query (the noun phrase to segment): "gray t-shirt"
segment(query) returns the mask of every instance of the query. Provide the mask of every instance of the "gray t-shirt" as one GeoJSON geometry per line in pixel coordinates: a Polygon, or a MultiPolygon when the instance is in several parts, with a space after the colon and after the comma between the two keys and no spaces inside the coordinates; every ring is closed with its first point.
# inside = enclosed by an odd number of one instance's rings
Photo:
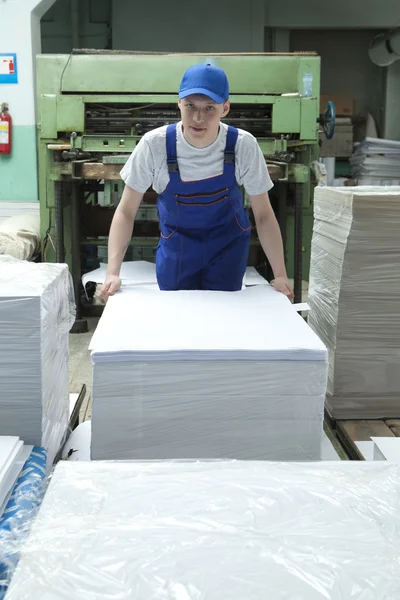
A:
{"type": "MultiPolygon", "coordinates": [[[[167,167],[166,140],[167,125],[151,131],[145,134],[138,143],[121,172],[121,177],[126,184],[137,192],[144,193],[151,187],[159,194],[163,192],[169,183],[169,175],[167,167]]],[[[221,175],[223,171],[224,155],[228,126],[222,122],[216,142],[205,148],[197,148],[189,144],[183,136],[182,125],[180,121],[177,125],[177,158],[182,181],[196,181],[221,175]]],[[[258,195],[268,191],[273,187],[265,160],[255,137],[240,128],[235,150],[235,168],[236,180],[239,185],[243,185],[248,195],[258,195]]]]}

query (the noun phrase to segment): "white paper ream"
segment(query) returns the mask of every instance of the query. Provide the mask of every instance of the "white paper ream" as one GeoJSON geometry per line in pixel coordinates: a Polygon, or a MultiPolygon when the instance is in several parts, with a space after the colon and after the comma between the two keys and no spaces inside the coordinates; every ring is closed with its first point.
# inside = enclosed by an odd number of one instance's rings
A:
{"type": "Polygon", "coordinates": [[[327,355],[325,346],[295,310],[288,299],[271,286],[263,285],[235,292],[214,292],[194,291],[164,292],[157,290],[137,288],[124,290],[109,299],[89,347],[93,362],[131,360],[232,360],[236,359],[261,360],[325,360],[327,355]]]}
{"type": "Polygon", "coordinates": [[[93,367],[92,439],[91,459],[214,459],[223,458],[279,460],[320,460],[322,425],[327,373],[327,355],[325,347],[294,308],[288,299],[269,285],[260,285],[236,292],[166,292],[139,287],[122,290],[109,300],[90,345],[93,367]]]}

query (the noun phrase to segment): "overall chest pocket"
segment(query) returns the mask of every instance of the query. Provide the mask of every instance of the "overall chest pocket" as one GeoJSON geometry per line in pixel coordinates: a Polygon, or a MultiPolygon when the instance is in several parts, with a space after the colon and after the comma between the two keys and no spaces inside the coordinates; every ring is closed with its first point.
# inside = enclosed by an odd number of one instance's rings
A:
{"type": "Polygon", "coordinates": [[[178,205],[186,207],[210,207],[222,202],[228,199],[229,192],[229,188],[225,188],[212,192],[206,192],[199,194],[183,194],[175,193],[175,199],[178,205]]]}
{"type": "Polygon", "coordinates": [[[185,229],[202,230],[210,230],[232,219],[234,215],[234,211],[229,194],[229,188],[223,188],[212,192],[207,192],[188,194],[175,193],[175,197],[178,219],[178,226],[185,229]]]}

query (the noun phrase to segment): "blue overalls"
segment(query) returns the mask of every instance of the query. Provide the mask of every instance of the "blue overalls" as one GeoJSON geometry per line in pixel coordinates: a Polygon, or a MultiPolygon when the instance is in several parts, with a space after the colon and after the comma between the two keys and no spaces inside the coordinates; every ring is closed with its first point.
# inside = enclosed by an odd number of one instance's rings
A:
{"type": "Polygon", "coordinates": [[[170,180],[164,192],[159,195],[157,203],[160,221],[160,241],[156,258],[156,266],[158,285],[161,290],[208,290],[235,291],[241,289],[248,258],[251,225],[247,214],[243,207],[242,195],[235,178],[235,147],[239,131],[231,126],[228,130],[225,151],[223,174],[205,180],[186,182],[181,181],[177,162],[176,143],[176,123],[168,126],[166,135],[167,161],[170,180]]]}

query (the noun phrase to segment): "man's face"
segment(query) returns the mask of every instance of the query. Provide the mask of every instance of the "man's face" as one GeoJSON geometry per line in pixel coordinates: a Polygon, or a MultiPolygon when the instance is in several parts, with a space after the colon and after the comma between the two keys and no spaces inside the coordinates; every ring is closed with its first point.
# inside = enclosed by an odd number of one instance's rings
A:
{"type": "Polygon", "coordinates": [[[199,148],[204,148],[211,144],[216,140],[219,130],[220,120],[228,114],[230,108],[230,104],[229,100],[222,104],[218,104],[205,95],[193,95],[178,101],[178,105],[180,110],[185,139],[192,145],[199,148]]]}

